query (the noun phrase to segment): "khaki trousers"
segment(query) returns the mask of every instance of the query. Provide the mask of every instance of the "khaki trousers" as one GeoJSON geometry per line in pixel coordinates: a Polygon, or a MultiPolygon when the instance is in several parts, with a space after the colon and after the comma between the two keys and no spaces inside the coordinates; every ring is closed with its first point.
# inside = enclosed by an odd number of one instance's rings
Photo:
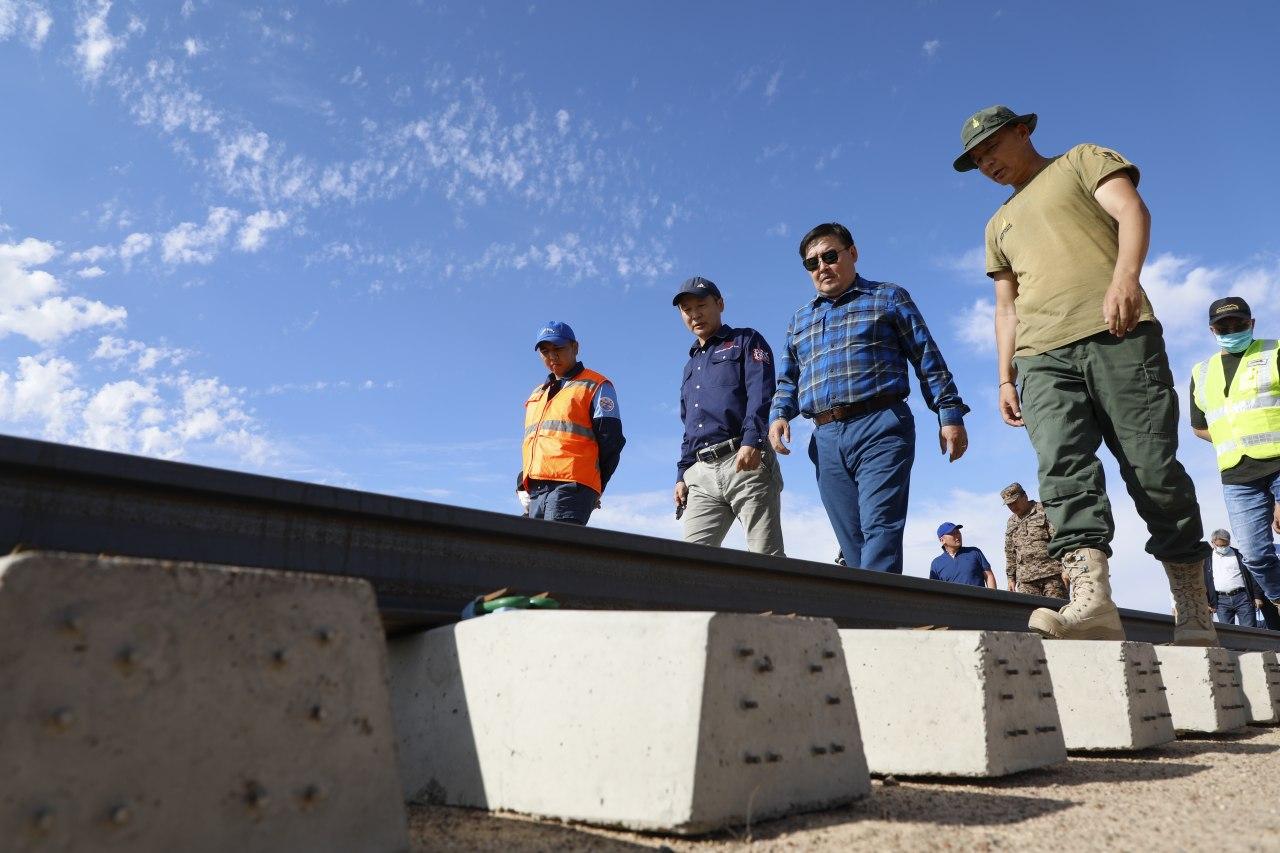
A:
{"type": "Polygon", "coordinates": [[[698,461],[684,472],[684,481],[688,489],[687,503],[683,518],[683,537],[687,542],[717,546],[721,544],[735,518],[741,521],[745,529],[748,549],[757,553],[783,556],[783,538],[780,520],[780,495],[783,483],[776,456],[772,451],[763,449],[761,465],[753,471],[736,471],[736,453],[710,463],[698,461]]]}

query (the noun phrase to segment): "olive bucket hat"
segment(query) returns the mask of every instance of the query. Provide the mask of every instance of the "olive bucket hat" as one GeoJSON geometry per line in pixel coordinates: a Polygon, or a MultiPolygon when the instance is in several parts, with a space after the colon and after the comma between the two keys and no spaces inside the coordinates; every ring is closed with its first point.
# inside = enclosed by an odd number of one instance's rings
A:
{"type": "Polygon", "coordinates": [[[963,152],[953,163],[955,170],[962,172],[976,168],[969,155],[970,151],[1007,124],[1012,123],[1022,123],[1028,126],[1029,131],[1034,131],[1037,121],[1037,115],[1033,113],[1022,115],[1015,114],[1008,106],[996,105],[979,111],[968,118],[962,127],[961,136],[963,152]]]}

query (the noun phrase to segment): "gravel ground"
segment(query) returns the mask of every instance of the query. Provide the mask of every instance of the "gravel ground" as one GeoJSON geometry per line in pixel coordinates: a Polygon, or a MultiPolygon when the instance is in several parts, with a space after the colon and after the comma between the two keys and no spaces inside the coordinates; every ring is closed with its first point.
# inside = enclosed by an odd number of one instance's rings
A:
{"type": "Polygon", "coordinates": [[[1057,853],[1106,850],[1280,850],[1280,729],[1251,728],[1229,736],[1184,738],[1158,749],[1096,757],[1072,757],[1066,764],[996,780],[958,784],[918,780],[874,781],[872,796],[847,808],[782,819],[695,839],[634,834],[466,809],[414,805],[410,810],[411,834],[419,851],[634,851],[650,849],[704,853],[745,849],[764,851],[847,850],[861,848],[884,850],[1053,850],[1057,853]]]}

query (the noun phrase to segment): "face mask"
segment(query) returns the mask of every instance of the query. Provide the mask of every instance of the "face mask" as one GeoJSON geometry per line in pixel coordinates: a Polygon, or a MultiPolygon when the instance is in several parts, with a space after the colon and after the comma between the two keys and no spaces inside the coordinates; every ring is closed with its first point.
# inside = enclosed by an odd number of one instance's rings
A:
{"type": "Polygon", "coordinates": [[[1231,550],[1230,546],[1218,547],[1216,545],[1214,549],[1219,555],[1226,556],[1230,554],[1231,550]]]}
{"type": "Polygon", "coordinates": [[[1215,334],[1217,341],[1221,347],[1229,353],[1236,354],[1244,351],[1253,342],[1253,336],[1252,329],[1246,329],[1241,331],[1225,334],[1215,334]]]}

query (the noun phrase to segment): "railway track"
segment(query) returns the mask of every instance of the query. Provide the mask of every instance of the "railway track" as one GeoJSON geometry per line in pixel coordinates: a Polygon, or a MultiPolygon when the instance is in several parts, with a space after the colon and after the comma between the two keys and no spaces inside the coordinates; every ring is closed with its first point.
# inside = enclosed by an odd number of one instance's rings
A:
{"type": "MultiPolygon", "coordinates": [[[[536,523],[520,517],[377,494],[0,435],[0,549],[25,548],[181,560],[361,577],[373,583],[387,632],[397,634],[452,622],[470,599],[500,587],[552,592],[565,606],[574,608],[796,613],[831,618],[842,628],[931,627],[1024,631],[1029,611],[1053,600],[717,548],[605,530],[536,523]]],[[[1172,640],[1172,621],[1168,615],[1121,609],[1128,639],[1159,644],[1172,640]]],[[[1280,650],[1280,633],[1219,625],[1222,645],[1238,650],[1280,650]]]]}

